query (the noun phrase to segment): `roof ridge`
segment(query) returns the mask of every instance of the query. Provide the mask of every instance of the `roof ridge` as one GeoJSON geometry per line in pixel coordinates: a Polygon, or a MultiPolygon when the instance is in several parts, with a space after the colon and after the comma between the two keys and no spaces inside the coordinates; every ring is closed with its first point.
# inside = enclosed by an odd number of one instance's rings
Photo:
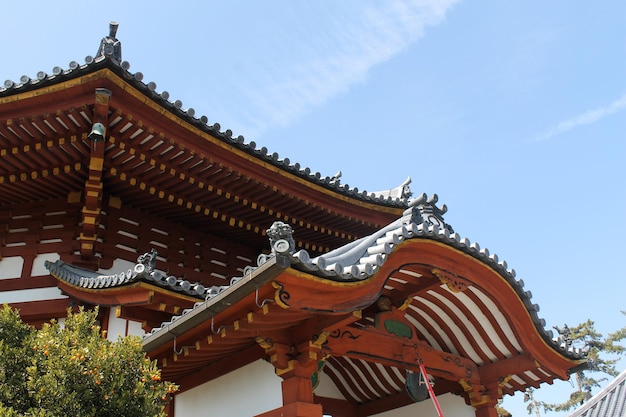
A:
{"type": "Polygon", "coordinates": [[[192,125],[241,150],[295,175],[323,187],[359,200],[392,207],[405,207],[411,195],[408,185],[411,181],[410,177],[399,185],[388,190],[370,192],[340,183],[341,171],[332,176],[325,176],[307,167],[303,167],[298,163],[291,163],[290,158],[281,158],[277,152],[270,152],[265,146],[258,148],[256,142],[250,141],[246,143],[243,135],[234,135],[231,129],[222,130],[220,123],[209,124],[207,115],[196,116],[196,110],[192,107],[184,108],[181,100],[171,100],[169,92],[165,90],[158,92],[156,82],[143,82],[144,75],[140,72],[130,73],[130,62],[122,60],[121,43],[116,37],[118,22],[111,22],[109,34],[102,39],[95,58],[89,55],[84,58],[84,65],[72,60],[66,70],[56,65],[50,74],[42,70],[38,72],[34,78],[26,75],[21,76],[19,82],[7,79],[0,88],[0,97],[32,90],[45,85],[77,77],[84,73],[103,67],[108,67],[156,102],[184,119],[192,125]]]}
{"type": "Polygon", "coordinates": [[[97,289],[117,287],[139,281],[151,282],[175,292],[179,292],[203,300],[207,295],[220,290],[220,288],[214,287],[207,288],[199,282],[191,282],[185,279],[173,276],[155,268],[157,253],[153,248],[152,251],[139,256],[136,264],[125,271],[111,274],[104,274],[72,265],[60,260],[54,262],[46,261],[44,266],[52,275],[69,284],[83,288],[97,289]]]}
{"type": "MultiPolygon", "coordinates": [[[[377,272],[397,246],[406,240],[416,238],[435,240],[455,248],[470,256],[483,262],[492,268],[509,283],[519,296],[528,311],[537,330],[546,343],[572,359],[583,359],[585,355],[582,351],[560,343],[551,330],[546,329],[546,321],[538,315],[540,307],[532,302],[532,292],[524,289],[524,281],[516,278],[515,269],[508,269],[507,263],[495,254],[453,231],[452,227],[445,222],[442,216],[447,210],[446,206],[437,206],[438,196],[423,194],[409,203],[410,208],[398,219],[371,235],[349,243],[325,254],[311,258],[306,250],[302,249],[296,252],[290,243],[293,230],[287,223],[277,222],[271,227],[287,232],[279,236],[271,236],[268,230],[272,252],[268,255],[259,255],[256,266],[245,267],[243,276],[231,278],[231,286],[272,260],[280,258],[292,267],[302,270],[332,281],[347,282],[358,282],[369,278],[377,272]]],[[[211,302],[211,298],[225,290],[225,288],[215,293],[208,294],[205,301],[196,304],[195,308],[211,302]]],[[[159,328],[155,328],[150,334],[158,333],[159,328]]],[[[183,311],[183,316],[194,308],[183,311]]]]}

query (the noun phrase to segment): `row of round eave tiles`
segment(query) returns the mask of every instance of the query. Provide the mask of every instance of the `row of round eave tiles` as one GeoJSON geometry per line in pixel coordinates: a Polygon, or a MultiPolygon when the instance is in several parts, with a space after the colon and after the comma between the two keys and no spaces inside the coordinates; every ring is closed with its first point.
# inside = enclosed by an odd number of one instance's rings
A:
{"type": "MultiPolygon", "coordinates": [[[[482,259],[510,278],[521,293],[524,285],[522,280],[514,280],[515,270],[507,270],[507,265],[505,261],[499,261],[497,254],[490,254],[487,248],[481,249],[477,243],[472,243],[466,238],[461,238],[458,233],[450,233],[448,229],[439,227],[435,225],[427,227],[423,224],[409,223],[411,224],[403,224],[394,231],[389,231],[383,236],[376,240],[377,253],[370,253],[363,259],[375,257],[376,261],[371,264],[363,265],[360,262],[348,268],[337,262],[326,266],[323,256],[311,260],[306,251],[301,250],[290,257],[290,261],[295,264],[299,264],[311,272],[316,271],[328,277],[339,275],[343,279],[350,278],[365,279],[377,271],[379,267],[393,250],[393,246],[405,239],[413,237],[426,237],[435,239],[452,245],[482,259]],[[386,241],[381,243],[381,238],[386,241]]],[[[539,306],[530,302],[533,293],[527,290],[522,298],[534,321],[544,329],[546,321],[536,315],[539,310],[539,306]]],[[[181,316],[172,317],[172,322],[194,309],[184,310],[181,316]]],[[[219,292],[207,296],[206,302],[215,295],[219,294],[219,292]]],[[[552,330],[545,333],[552,340],[552,330]]],[[[156,328],[150,333],[156,333],[160,328],[156,328]]],[[[203,304],[199,302],[193,308],[203,304]]],[[[170,323],[163,323],[162,327],[170,323]]]]}
{"type": "MultiPolygon", "coordinates": [[[[278,164],[312,180],[322,182],[327,186],[331,186],[341,191],[367,199],[404,206],[406,201],[404,198],[381,197],[374,193],[369,193],[365,190],[361,191],[356,187],[352,188],[347,184],[342,184],[328,176],[322,177],[321,173],[317,172],[313,173],[308,167],[302,169],[299,163],[292,164],[288,157],[281,160],[278,153],[269,154],[266,146],[256,150],[256,144],[253,140],[246,145],[244,137],[240,135],[233,139],[233,132],[229,129],[222,132],[220,123],[208,124],[208,118],[204,115],[199,118],[195,118],[195,110],[191,108],[183,110],[183,104],[181,100],[169,101],[170,96],[168,91],[156,92],[157,85],[153,82],[143,83],[143,74],[139,72],[132,74],[128,71],[131,64],[124,60],[119,66],[124,70],[127,77],[142,83],[151,93],[156,95],[177,110],[198,121],[214,133],[231,142],[247,149],[256,155],[266,158],[274,164],[278,164]]],[[[81,66],[75,61],[71,61],[68,70],[64,70],[56,65],[53,69],[51,76],[44,71],[38,71],[35,80],[24,74],[20,79],[20,84],[10,80],[5,80],[4,87],[0,89],[0,93],[10,89],[18,89],[27,85],[34,85],[47,79],[50,80],[62,75],[69,74],[79,69],[83,69],[92,64],[109,58],[101,57],[95,59],[88,55],[85,59],[85,65],[81,66]]]]}
{"type": "Polygon", "coordinates": [[[376,253],[367,253],[371,256],[361,258],[361,260],[380,255],[382,259],[370,265],[354,265],[345,272],[343,266],[338,263],[328,265],[324,264],[323,256],[310,260],[298,252],[294,258],[310,270],[317,270],[327,276],[341,276],[345,278],[349,276],[359,279],[364,279],[374,274],[393,250],[393,246],[406,238],[417,237],[433,238],[451,245],[485,261],[497,270],[504,276],[509,278],[509,282],[514,286],[521,297],[534,322],[543,330],[548,338],[553,341],[554,346],[577,356],[581,356],[581,351],[558,342],[554,337],[553,331],[545,329],[546,323],[545,319],[538,317],[539,306],[531,302],[532,295],[531,291],[523,291],[524,284],[523,280],[515,280],[515,273],[513,269],[508,270],[506,261],[500,261],[496,254],[491,254],[487,248],[482,248],[476,243],[470,243],[469,239],[460,237],[459,233],[452,233],[445,227],[441,228],[435,225],[427,226],[420,224],[402,224],[396,231],[389,231],[382,237],[375,241],[376,253]],[[391,244],[391,240],[396,241],[391,244]],[[360,267],[355,270],[355,266],[360,267]]]}
{"type": "Polygon", "coordinates": [[[207,289],[200,283],[193,284],[188,281],[171,276],[167,276],[160,271],[146,272],[144,264],[136,264],[134,268],[131,268],[126,271],[117,274],[92,276],[91,277],[83,276],[63,268],[64,263],[52,262],[46,261],[46,268],[61,279],[73,285],[79,286],[83,288],[101,288],[118,286],[130,283],[142,278],[154,282],[160,286],[169,287],[175,291],[179,292],[183,292],[189,295],[203,298],[215,291],[213,288],[207,289]]]}

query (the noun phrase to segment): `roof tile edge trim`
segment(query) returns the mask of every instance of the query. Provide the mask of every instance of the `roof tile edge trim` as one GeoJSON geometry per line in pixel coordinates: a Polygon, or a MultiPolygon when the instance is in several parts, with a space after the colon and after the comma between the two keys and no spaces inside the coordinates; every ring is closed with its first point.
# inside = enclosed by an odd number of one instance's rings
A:
{"type": "Polygon", "coordinates": [[[213,136],[251,155],[311,182],[344,195],[364,201],[391,207],[406,207],[408,199],[412,196],[409,186],[412,178],[409,177],[399,185],[388,190],[370,192],[340,183],[341,171],[332,176],[324,176],[319,172],[314,172],[308,167],[303,167],[298,163],[291,163],[289,158],[280,158],[277,152],[270,153],[266,147],[257,148],[256,142],[252,141],[245,143],[245,138],[241,135],[234,137],[233,132],[229,129],[222,131],[219,123],[208,124],[208,117],[204,116],[196,117],[196,111],[192,108],[183,109],[183,103],[179,100],[171,101],[169,92],[165,91],[158,92],[156,82],[143,82],[143,74],[140,72],[130,73],[130,64],[127,60],[119,62],[111,56],[101,55],[95,58],[88,55],[81,66],[77,61],[70,61],[66,70],[56,65],[50,74],[40,70],[34,78],[23,75],[18,83],[7,79],[0,87],[0,98],[33,90],[82,76],[103,68],[108,68],[128,82],[139,91],[145,94],[152,100],[172,113],[177,115],[192,125],[213,136]]]}

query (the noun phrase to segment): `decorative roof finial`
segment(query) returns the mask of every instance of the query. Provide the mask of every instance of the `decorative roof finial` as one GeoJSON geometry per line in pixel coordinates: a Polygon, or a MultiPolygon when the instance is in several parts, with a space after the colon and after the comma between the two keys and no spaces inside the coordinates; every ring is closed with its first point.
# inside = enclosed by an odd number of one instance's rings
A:
{"type": "Polygon", "coordinates": [[[371,193],[378,198],[387,199],[385,198],[398,199],[405,200],[412,196],[412,193],[409,186],[412,181],[409,176],[403,183],[393,189],[375,192],[371,193]]]}
{"type": "Polygon", "coordinates": [[[119,24],[115,21],[111,21],[109,27],[109,35],[103,38],[101,42],[100,46],[96,55],[96,59],[100,57],[105,57],[110,58],[118,63],[120,63],[122,60],[121,42],[116,38],[116,35],[119,24]]]}
{"type": "Polygon", "coordinates": [[[137,260],[138,264],[142,264],[145,266],[145,270],[149,273],[153,271],[156,267],[156,262],[158,253],[153,247],[150,252],[144,254],[139,256],[137,260]]]}
{"type": "Polygon", "coordinates": [[[270,228],[266,230],[267,235],[270,241],[271,250],[273,254],[281,254],[283,255],[288,253],[293,254],[296,248],[296,244],[293,238],[293,229],[289,224],[279,221],[275,221],[270,228]]]}

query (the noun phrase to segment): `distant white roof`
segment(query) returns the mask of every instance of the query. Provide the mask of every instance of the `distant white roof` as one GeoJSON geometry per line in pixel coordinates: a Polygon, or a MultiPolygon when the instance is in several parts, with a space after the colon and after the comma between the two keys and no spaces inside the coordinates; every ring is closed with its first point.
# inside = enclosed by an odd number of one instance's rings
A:
{"type": "Polygon", "coordinates": [[[569,417],[626,417],[626,369],[599,392],[583,405],[568,416],[569,417]]]}

